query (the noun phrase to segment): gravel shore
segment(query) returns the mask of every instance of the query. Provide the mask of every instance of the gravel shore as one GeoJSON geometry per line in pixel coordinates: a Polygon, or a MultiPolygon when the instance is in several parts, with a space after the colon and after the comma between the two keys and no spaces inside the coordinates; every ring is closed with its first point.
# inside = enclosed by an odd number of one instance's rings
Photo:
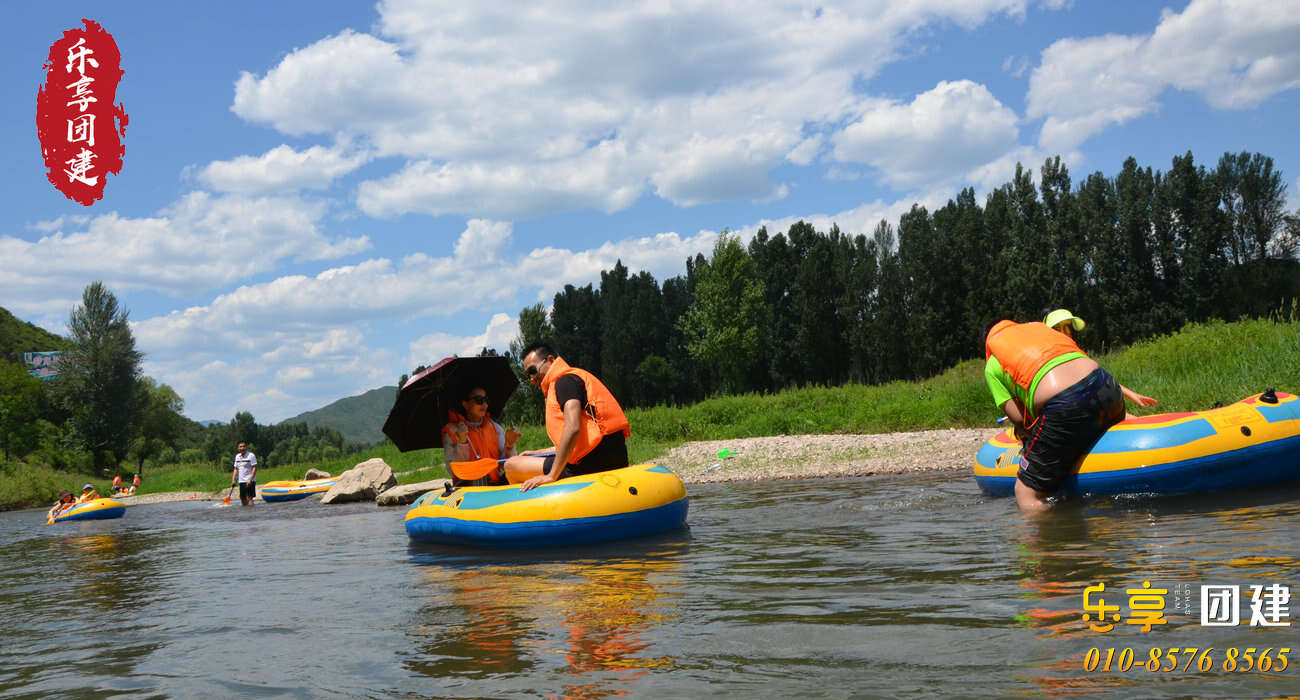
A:
{"type": "MultiPolygon", "coordinates": [[[[653,460],[670,468],[686,483],[698,483],[892,474],[934,471],[961,471],[970,469],[976,452],[985,441],[997,433],[997,429],[948,429],[878,434],[796,435],[691,442],[676,447],[653,460]],[[724,449],[737,451],[735,456],[720,460],[718,452],[724,449]]],[[[145,494],[122,499],[127,506],[189,500],[222,500],[228,491],[224,489],[217,492],[181,492],[145,494]]]]}
{"type": "Polygon", "coordinates": [[[984,442],[997,433],[997,429],[948,429],[897,433],[780,436],[693,442],[673,448],[656,460],[672,469],[687,483],[873,475],[936,471],[961,471],[970,469],[977,451],[984,442]],[[718,452],[724,449],[738,451],[738,455],[719,460],[718,452]]]}

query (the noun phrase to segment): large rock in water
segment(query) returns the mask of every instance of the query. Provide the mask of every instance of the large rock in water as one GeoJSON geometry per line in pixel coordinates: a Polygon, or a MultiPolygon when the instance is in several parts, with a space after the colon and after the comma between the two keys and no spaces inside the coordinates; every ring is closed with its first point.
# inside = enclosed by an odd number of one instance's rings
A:
{"type": "Polygon", "coordinates": [[[303,476],[304,481],[330,477],[331,475],[329,472],[313,468],[309,468],[303,476]]]}
{"type": "Polygon", "coordinates": [[[373,458],[357,465],[340,475],[338,480],[325,494],[321,501],[323,503],[340,503],[375,499],[377,495],[397,485],[397,481],[390,467],[381,458],[373,458]]]}
{"type": "Polygon", "coordinates": [[[444,479],[423,482],[396,486],[385,491],[377,496],[376,503],[380,506],[389,506],[408,505],[425,493],[434,490],[443,490],[449,481],[444,479]]]}

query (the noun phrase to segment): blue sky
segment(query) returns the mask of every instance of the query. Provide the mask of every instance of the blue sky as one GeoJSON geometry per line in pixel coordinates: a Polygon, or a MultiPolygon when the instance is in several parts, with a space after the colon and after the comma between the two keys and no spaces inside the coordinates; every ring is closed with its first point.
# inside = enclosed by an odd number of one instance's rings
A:
{"type": "Polygon", "coordinates": [[[129,311],[146,372],[180,392],[191,418],[228,420],[241,409],[267,424],[385,384],[417,365],[483,347],[507,348],[521,307],[549,300],[562,285],[592,283],[618,259],[661,280],[683,272],[685,258],[709,250],[723,228],[747,238],[762,224],[779,231],[800,218],[859,234],[919,203],[937,207],[967,185],[982,195],[1009,179],[1018,160],[1036,171],[1046,157],[1061,154],[1076,183],[1095,170],[1114,176],[1127,156],[1162,170],[1186,150],[1211,168],[1225,151],[1258,151],[1275,158],[1296,209],[1300,151],[1294,128],[1300,121],[1300,18],[1291,2],[1200,0],[1173,3],[992,0],[762,4],[749,2],[615,3],[451,3],[394,0],[382,2],[54,3],[11,5],[0,31],[0,73],[5,95],[0,132],[0,307],[60,334],[86,283],[102,279],[129,311]],[[104,198],[88,208],[68,200],[46,181],[35,125],[35,103],[49,46],[84,17],[97,21],[116,38],[125,72],[117,94],[130,116],[122,174],[109,178],[104,198]]]}

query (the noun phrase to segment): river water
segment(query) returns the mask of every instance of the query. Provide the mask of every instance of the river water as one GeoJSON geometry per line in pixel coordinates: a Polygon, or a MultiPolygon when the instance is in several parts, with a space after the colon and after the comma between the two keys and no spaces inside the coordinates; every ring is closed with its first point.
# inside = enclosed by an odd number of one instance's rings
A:
{"type": "MultiPolygon", "coordinates": [[[[812,481],[692,485],[689,528],[663,536],[599,546],[541,551],[482,551],[411,544],[402,526],[403,509],[301,502],[222,508],[205,501],[133,506],[120,520],[45,525],[42,511],[0,512],[0,697],[653,697],[754,696],[860,697],[1057,695],[1234,697],[1279,695],[1300,689],[1300,660],[1279,672],[1278,647],[1300,650],[1296,628],[1250,625],[1251,585],[1300,585],[1295,532],[1300,524],[1300,487],[1169,499],[1117,499],[1068,504],[1040,520],[1024,520],[1011,500],[983,498],[968,474],[946,473],[812,481]],[[1201,585],[1238,585],[1240,624],[1205,626],[1200,617],[1201,585]],[[1084,619],[1084,587],[1105,583],[1102,600],[1127,617],[1108,632],[1093,631],[1084,619]],[[1145,581],[1166,590],[1160,624],[1145,632],[1133,623],[1145,599],[1127,594],[1145,581]],[[1212,648],[1205,673],[1181,650],[1172,672],[1150,649],[1212,648]],[[1249,646],[1253,659],[1270,649],[1269,672],[1224,669],[1249,646]],[[1125,649],[1133,649],[1126,672],[1118,669],[1125,649]],[[1098,670],[1084,670],[1095,647],[1098,670]]],[[[1263,621],[1289,622],[1295,602],[1263,621]]]]}

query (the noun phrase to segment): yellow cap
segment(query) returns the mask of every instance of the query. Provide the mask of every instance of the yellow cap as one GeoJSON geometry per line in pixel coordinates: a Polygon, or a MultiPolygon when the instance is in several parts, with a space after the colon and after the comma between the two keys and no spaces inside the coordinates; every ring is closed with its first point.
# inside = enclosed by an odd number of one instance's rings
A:
{"type": "Polygon", "coordinates": [[[1047,314],[1043,321],[1046,325],[1054,329],[1067,321],[1071,321],[1074,331],[1081,331],[1085,328],[1085,323],[1082,319],[1075,316],[1067,309],[1057,309],[1047,314]]]}

